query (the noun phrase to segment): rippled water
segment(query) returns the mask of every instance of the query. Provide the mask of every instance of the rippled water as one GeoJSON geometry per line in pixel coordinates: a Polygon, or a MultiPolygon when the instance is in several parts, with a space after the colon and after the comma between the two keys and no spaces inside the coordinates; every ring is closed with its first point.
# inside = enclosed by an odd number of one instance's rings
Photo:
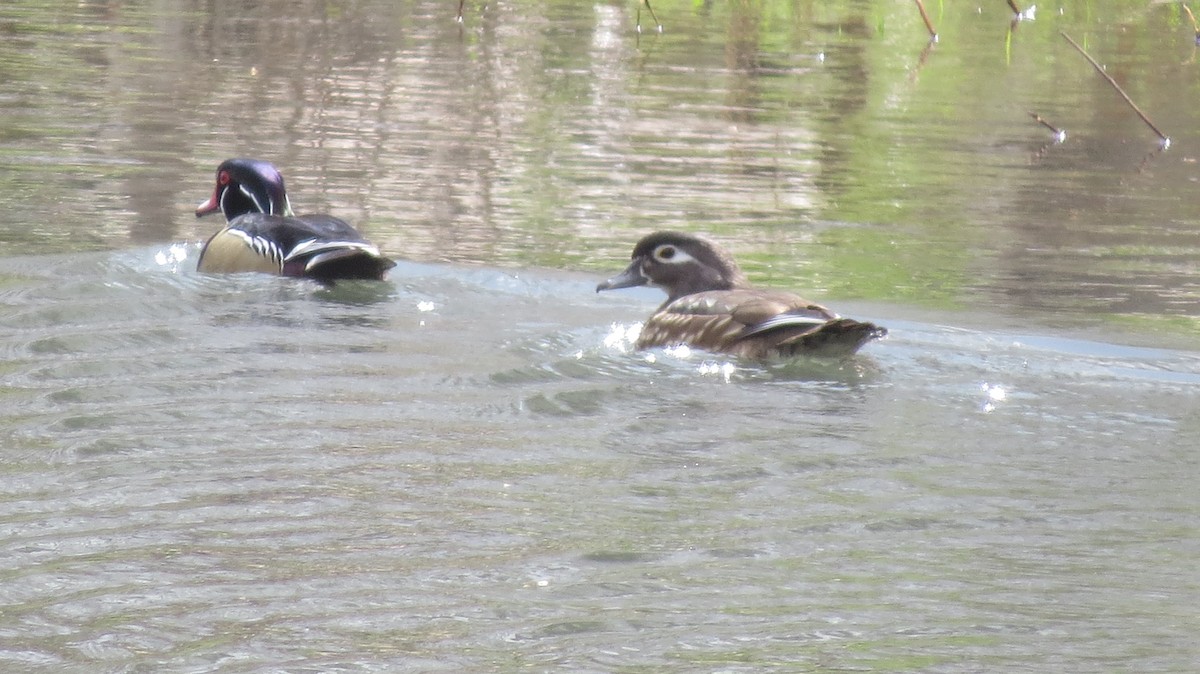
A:
{"type": "Polygon", "coordinates": [[[853,361],[764,367],[705,358],[625,352],[627,332],[654,301],[648,296],[596,296],[589,276],[403,263],[388,283],[321,287],[266,277],[204,277],[164,259],[196,250],[166,249],[6,260],[5,403],[1,659],[17,671],[505,671],[514,669],[728,671],[768,669],[902,671],[1187,671],[1195,662],[1197,425],[1193,393],[1200,379],[1196,353],[1127,347],[999,327],[971,330],[867,312],[894,332],[853,361]]]}
{"type": "Polygon", "coordinates": [[[0,670],[26,672],[649,671],[1194,672],[1200,659],[1198,480],[1197,230],[1195,48],[1178,7],[1112,2],[1065,4],[1011,30],[1003,6],[930,6],[943,39],[927,53],[920,20],[905,3],[654,2],[666,32],[636,34],[631,3],[468,3],[461,27],[452,2],[58,3],[18,0],[0,8],[0,199],[0,670]],[[851,360],[759,365],[681,351],[630,352],[633,334],[662,296],[647,289],[595,294],[596,282],[622,267],[639,235],[661,226],[707,232],[734,248],[755,282],[800,290],[892,332],[851,360]],[[260,155],[282,166],[298,210],[330,210],[355,222],[401,261],[386,283],[321,286],[261,276],[204,276],[193,271],[199,243],[218,223],[192,217],[219,160],[231,155],[260,155]],[[1173,137],[1166,153],[1057,32],[1079,36],[1173,137]],[[1067,143],[1051,144],[1030,109],[1069,129],[1067,143]]]}

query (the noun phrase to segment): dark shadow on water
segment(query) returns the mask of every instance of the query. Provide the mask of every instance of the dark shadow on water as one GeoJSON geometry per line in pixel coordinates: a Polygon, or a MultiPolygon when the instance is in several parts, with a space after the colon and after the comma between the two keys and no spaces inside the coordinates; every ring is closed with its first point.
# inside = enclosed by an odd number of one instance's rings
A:
{"type": "Polygon", "coordinates": [[[869,384],[879,380],[884,374],[884,370],[874,357],[860,353],[853,356],[842,358],[796,358],[772,363],[758,364],[747,364],[746,373],[761,372],[764,377],[775,380],[788,381],[815,381],[831,383],[843,383],[848,385],[869,384]]]}
{"type": "Polygon", "coordinates": [[[386,281],[369,281],[351,280],[319,285],[313,295],[314,299],[331,303],[358,306],[364,306],[393,301],[397,296],[396,286],[386,281]]]}

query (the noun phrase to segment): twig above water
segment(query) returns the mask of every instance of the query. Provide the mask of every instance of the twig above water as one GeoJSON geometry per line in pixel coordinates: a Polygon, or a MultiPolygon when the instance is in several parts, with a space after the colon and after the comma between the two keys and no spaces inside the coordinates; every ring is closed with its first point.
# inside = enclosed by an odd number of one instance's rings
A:
{"type": "MultiPolygon", "coordinates": [[[[642,0],[645,6],[655,24],[657,32],[662,33],[664,28],[657,18],[652,8],[649,0],[642,0]]],[[[638,6],[636,22],[637,32],[641,32],[640,16],[641,8],[641,3],[638,6]]]]}
{"type": "Polygon", "coordinates": [[[923,4],[922,0],[915,0],[917,6],[930,36],[931,41],[937,41],[938,37],[936,30],[923,4]]]}
{"type": "Polygon", "coordinates": [[[1197,44],[1200,44],[1200,25],[1197,21],[1196,18],[1186,3],[1180,2],[1191,23],[1197,44]]]}
{"type": "Polygon", "coordinates": [[[1038,123],[1048,129],[1054,134],[1055,142],[1060,143],[1064,141],[1066,137],[1066,131],[1056,127],[1047,121],[1035,112],[1031,111],[1028,114],[1038,123]]]}
{"type": "Polygon", "coordinates": [[[1151,130],[1155,132],[1161,140],[1164,148],[1170,146],[1170,140],[1145,114],[1096,60],[1091,57],[1080,45],[1064,32],[1059,33],[1078,51],[1082,54],[1099,74],[1106,79],[1109,83],[1151,130]]]}

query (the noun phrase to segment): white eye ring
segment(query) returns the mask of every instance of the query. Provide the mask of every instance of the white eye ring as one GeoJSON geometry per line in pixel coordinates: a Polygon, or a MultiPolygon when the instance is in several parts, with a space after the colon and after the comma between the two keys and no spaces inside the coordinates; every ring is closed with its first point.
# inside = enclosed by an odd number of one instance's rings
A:
{"type": "Polygon", "coordinates": [[[658,261],[669,264],[680,264],[692,261],[692,257],[675,245],[668,244],[664,244],[657,247],[652,254],[653,258],[658,261]]]}

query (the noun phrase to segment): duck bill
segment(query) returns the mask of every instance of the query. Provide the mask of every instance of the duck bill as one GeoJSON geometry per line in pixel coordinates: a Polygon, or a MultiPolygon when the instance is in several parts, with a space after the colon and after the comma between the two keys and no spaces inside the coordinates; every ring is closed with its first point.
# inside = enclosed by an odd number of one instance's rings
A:
{"type": "Polygon", "coordinates": [[[195,211],[195,217],[201,217],[216,212],[220,210],[220,201],[218,191],[215,191],[210,198],[198,205],[195,211]]]}
{"type": "Polygon", "coordinates": [[[647,285],[648,279],[642,272],[642,260],[636,257],[629,266],[622,272],[618,275],[608,279],[598,285],[596,291],[598,292],[609,290],[633,287],[647,285]]]}

